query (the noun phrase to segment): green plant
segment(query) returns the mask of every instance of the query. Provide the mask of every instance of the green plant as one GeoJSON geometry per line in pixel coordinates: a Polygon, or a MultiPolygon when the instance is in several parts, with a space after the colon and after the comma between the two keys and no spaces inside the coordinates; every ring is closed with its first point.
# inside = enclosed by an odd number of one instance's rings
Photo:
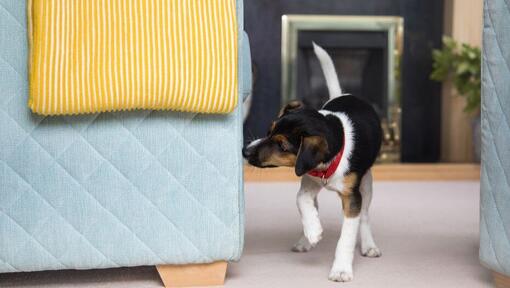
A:
{"type": "Polygon", "coordinates": [[[479,48],[471,46],[467,44],[459,44],[454,40],[448,37],[443,37],[443,48],[433,50],[433,70],[431,74],[431,79],[442,82],[451,79],[458,93],[466,98],[466,105],[464,110],[469,113],[479,111],[481,98],[481,52],[479,48]]]}

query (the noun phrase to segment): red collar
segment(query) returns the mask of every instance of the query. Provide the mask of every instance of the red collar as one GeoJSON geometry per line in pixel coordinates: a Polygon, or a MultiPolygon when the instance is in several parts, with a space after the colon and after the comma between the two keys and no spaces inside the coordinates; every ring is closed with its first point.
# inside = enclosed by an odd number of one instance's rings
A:
{"type": "Polygon", "coordinates": [[[331,162],[329,166],[326,170],[312,170],[308,172],[308,175],[316,177],[320,177],[322,179],[327,179],[334,174],[334,173],[338,167],[344,152],[345,142],[340,150],[340,151],[334,158],[331,162]]]}

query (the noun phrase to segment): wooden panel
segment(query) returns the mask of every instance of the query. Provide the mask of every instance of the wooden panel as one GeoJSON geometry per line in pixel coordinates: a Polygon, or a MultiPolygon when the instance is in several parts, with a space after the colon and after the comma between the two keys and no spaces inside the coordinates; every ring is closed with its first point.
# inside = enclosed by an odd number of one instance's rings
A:
{"type": "MultiPolygon", "coordinates": [[[[442,105],[441,160],[445,162],[473,162],[472,129],[471,123],[472,116],[467,114],[463,111],[465,104],[465,99],[456,94],[452,84],[448,82],[443,85],[442,98],[442,105]]],[[[477,46],[481,46],[483,19],[483,0],[445,0],[445,34],[450,36],[459,42],[466,43],[477,46]]]]}
{"type": "MultiPolygon", "coordinates": [[[[480,178],[480,166],[475,164],[382,164],[373,166],[374,181],[458,181],[467,180],[478,181],[480,178]]],[[[245,182],[267,182],[290,181],[299,181],[299,179],[294,173],[293,168],[275,168],[261,169],[249,166],[245,166],[245,182]]]]}
{"type": "Polygon", "coordinates": [[[165,287],[185,287],[208,286],[216,286],[223,285],[226,274],[227,262],[223,261],[207,264],[170,265],[160,265],[156,267],[165,287]]]}
{"type": "Polygon", "coordinates": [[[456,40],[478,46],[481,46],[483,13],[483,0],[448,0],[453,1],[452,12],[452,25],[451,27],[452,35],[456,40]]]}
{"type": "Polygon", "coordinates": [[[453,163],[473,162],[474,157],[473,152],[472,129],[472,116],[465,113],[464,109],[466,102],[464,98],[458,95],[453,87],[452,83],[449,81],[444,83],[442,93],[442,108],[441,141],[441,161],[453,163]]]}

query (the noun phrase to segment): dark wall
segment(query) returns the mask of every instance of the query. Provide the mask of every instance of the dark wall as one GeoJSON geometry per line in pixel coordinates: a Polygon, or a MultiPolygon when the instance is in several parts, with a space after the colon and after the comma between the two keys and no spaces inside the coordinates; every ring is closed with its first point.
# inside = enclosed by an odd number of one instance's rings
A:
{"type": "Polygon", "coordinates": [[[405,20],[404,55],[402,66],[402,82],[403,86],[402,97],[403,118],[402,125],[402,161],[407,162],[438,162],[440,150],[440,85],[430,80],[429,76],[432,66],[431,49],[440,47],[442,34],[443,4],[442,0],[294,0],[245,0],[245,28],[250,37],[253,61],[257,68],[256,82],[254,88],[252,109],[245,126],[245,139],[263,136],[282,105],[280,92],[281,70],[281,15],[286,14],[374,15],[390,15],[403,16],[405,20]]]}

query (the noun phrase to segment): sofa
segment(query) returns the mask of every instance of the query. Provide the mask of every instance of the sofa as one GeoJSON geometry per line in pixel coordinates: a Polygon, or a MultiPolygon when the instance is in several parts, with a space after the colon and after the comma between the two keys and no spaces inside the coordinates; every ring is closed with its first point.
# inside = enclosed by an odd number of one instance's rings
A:
{"type": "Polygon", "coordinates": [[[486,0],[484,11],[482,82],[482,162],[481,185],[480,251],[480,257],[482,264],[494,272],[494,277],[498,287],[510,287],[510,6],[510,2],[503,0],[486,0]]]}
{"type": "Polygon", "coordinates": [[[90,269],[152,265],[158,265],[161,274],[185,272],[187,266],[216,269],[224,274],[227,265],[207,264],[237,261],[240,257],[243,245],[243,165],[241,153],[242,139],[242,98],[251,92],[251,66],[248,39],[243,30],[242,0],[237,1],[239,33],[239,104],[234,113],[218,115],[156,111],[134,111],[75,116],[42,117],[32,114],[28,108],[26,0],[1,0],[0,7],[0,273],[70,269],[90,269]]]}

